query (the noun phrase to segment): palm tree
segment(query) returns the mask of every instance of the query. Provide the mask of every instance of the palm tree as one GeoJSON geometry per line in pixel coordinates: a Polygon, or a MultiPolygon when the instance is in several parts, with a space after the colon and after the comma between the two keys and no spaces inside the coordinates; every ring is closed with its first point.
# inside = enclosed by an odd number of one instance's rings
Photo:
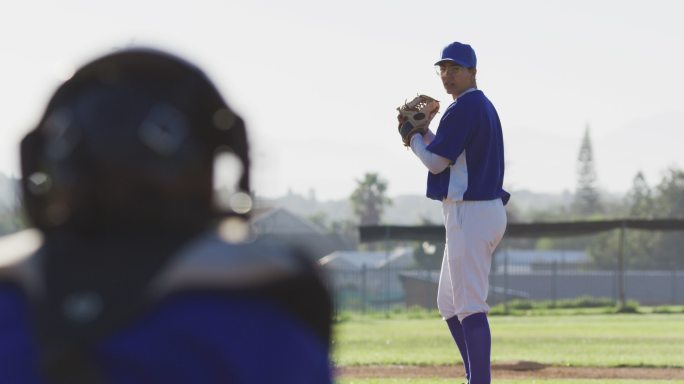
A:
{"type": "Polygon", "coordinates": [[[361,225],[376,225],[380,224],[381,218],[385,205],[391,204],[391,200],[385,194],[387,187],[387,182],[379,177],[378,173],[366,173],[363,179],[357,181],[357,187],[353,192],[350,198],[354,213],[359,219],[361,225]]]}

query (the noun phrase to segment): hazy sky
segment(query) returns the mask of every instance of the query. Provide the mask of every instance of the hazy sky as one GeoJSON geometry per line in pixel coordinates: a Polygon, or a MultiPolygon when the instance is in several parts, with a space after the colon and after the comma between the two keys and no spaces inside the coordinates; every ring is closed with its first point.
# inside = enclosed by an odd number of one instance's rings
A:
{"type": "Polygon", "coordinates": [[[443,46],[455,40],[472,44],[478,56],[478,85],[498,108],[504,129],[507,166],[506,187],[552,193],[574,189],[577,152],[586,126],[590,126],[600,187],[610,192],[625,192],[637,171],[644,171],[651,186],[658,182],[665,168],[684,165],[684,26],[682,1],[598,1],[462,1],[344,0],[168,1],[22,0],[4,6],[0,14],[0,171],[18,175],[17,142],[34,125],[52,91],[71,71],[90,59],[124,46],[154,46],[186,57],[206,70],[234,108],[246,118],[253,148],[255,190],[260,196],[280,196],[289,189],[306,194],[313,189],[319,199],[346,198],[365,172],[377,172],[389,182],[389,195],[424,194],[426,171],[416,158],[402,146],[395,127],[396,106],[419,91],[440,99],[445,109],[450,101],[432,67],[443,46]]]}

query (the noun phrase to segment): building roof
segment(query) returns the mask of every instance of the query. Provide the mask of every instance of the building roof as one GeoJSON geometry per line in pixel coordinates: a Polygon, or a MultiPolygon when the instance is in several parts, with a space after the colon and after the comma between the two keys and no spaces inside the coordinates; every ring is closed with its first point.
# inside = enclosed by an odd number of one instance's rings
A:
{"type": "Polygon", "coordinates": [[[504,263],[506,259],[512,264],[547,263],[555,262],[574,263],[588,261],[590,257],[586,251],[568,250],[535,250],[513,249],[501,249],[496,254],[495,258],[498,263],[504,263]]]}
{"type": "Polygon", "coordinates": [[[299,216],[282,207],[262,208],[254,209],[251,218],[251,223],[259,237],[266,238],[275,238],[293,245],[308,252],[312,258],[317,259],[334,251],[354,249],[356,245],[353,239],[346,238],[342,233],[329,233],[322,228],[306,219],[299,216]]]}
{"type": "Polygon", "coordinates": [[[381,268],[398,262],[403,259],[408,259],[409,264],[413,262],[413,249],[406,247],[400,247],[389,252],[385,251],[335,251],[319,260],[320,265],[324,266],[330,266],[359,269],[365,266],[368,268],[381,268]]]}
{"type": "Polygon", "coordinates": [[[282,207],[274,207],[272,208],[263,208],[255,209],[252,213],[252,223],[259,233],[278,234],[324,234],[325,232],[322,228],[282,207]]]}

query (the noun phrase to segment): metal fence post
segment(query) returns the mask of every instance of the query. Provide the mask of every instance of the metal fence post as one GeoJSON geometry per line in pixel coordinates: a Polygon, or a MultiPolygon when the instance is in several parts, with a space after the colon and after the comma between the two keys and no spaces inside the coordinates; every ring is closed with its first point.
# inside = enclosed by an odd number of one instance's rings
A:
{"type": "Polygon", "coordinates": [[[490,271],[490,286],[493,288],[489,291],[492,293],[493,301],[496,302],[500,302],[500,295],[496,290],[497,284],[496,277],[499,272],[498,260],[498,256],[494,256],[492,263],[492,267],[490,271]]]}
{"type": "Polygon", "coordinates": [[[361,307],[362,313],[365,313],[367,308],[367,268],[366,264],[362,265],[361,273],[362,271],[361,280],[362,278],[361,285],[361,307]]]}
{"type": "Polygon", "coordinates": [[[557,260],[554,260],[552,264],[552,287],[551,291],[552,295],[552,306],[554,307],[556,306],[557,294],[557,260]]]}
{"type": "Polygon", "coordinates": [[[385,226],[385,267],[387,271],[386,275],[385,290],[385,311],[388,312],[390,308],[390,294],[391,296],[390,287],[391,275],[389,257],[390,248],[389,241],[389,226],[385,226]]]}
{"type": "Polygon", "coordinates": [[[617,274],[618,276],[617,268],[615,268],[610,271],[612,275],[611,276],[610,293],[610,297],[613,301],[613,303],[617,303],[617,286],[618,282],[617,281],[618,279],[617,274]]]}
{"type": "Polygon", "coordinates": [[[672,285],[671,283],[672,291],[672,295],[671,302],[672,306],[677,304],[677,270],[678,269],[674,268],[671,273],[672,279],[672,285]]]}
{"type": "Polygon", "coordinates": [[[389,312],[390,308],[391,292],[391,272],[390,267],[388,262],[385,267],[387,272],[386,273],[385,278],[386,276],[385,287],[386,287],[385,292],[385,312],[389,312]]]}
{"type": "Polygon", "coordinates": [[[508,295],[509,291],[508,284],[508,277],[509,259],[508,248],[505,249],[504,258],[504,301],[503,299],[504,307],[504,312],[508,314],[508,300],[509,296],[508,295]]]}
{"type": "Polygon", "coordinates": [[[619,238],[618,261],[618,283],[619,305],[620,308],[624,308],[626,304],[625,295],[624,277],[625,277],[624,253],[625,231],[625,222],[623,221],[620,229],[619,238]]]}

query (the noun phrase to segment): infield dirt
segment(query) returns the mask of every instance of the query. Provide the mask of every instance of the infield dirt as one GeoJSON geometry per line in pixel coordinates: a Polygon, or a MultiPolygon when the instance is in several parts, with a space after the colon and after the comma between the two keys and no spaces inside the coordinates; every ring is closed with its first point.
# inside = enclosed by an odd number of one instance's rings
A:
{"type": "MultiPolygon", "coordinates": [[[[647,380],[684,379],[684,368],[653,368],[631,367],[577,367],[551,366],[529,361],[518,361],[514,362],[492,363],[492,377],[500,379],[546,378],[589,379],[636,379],[647,380]]],[[[463,366],[393,366],[349,366],[336,368],[336,376],[342,378],[447,378],[464,377],[463,366]]]]}

